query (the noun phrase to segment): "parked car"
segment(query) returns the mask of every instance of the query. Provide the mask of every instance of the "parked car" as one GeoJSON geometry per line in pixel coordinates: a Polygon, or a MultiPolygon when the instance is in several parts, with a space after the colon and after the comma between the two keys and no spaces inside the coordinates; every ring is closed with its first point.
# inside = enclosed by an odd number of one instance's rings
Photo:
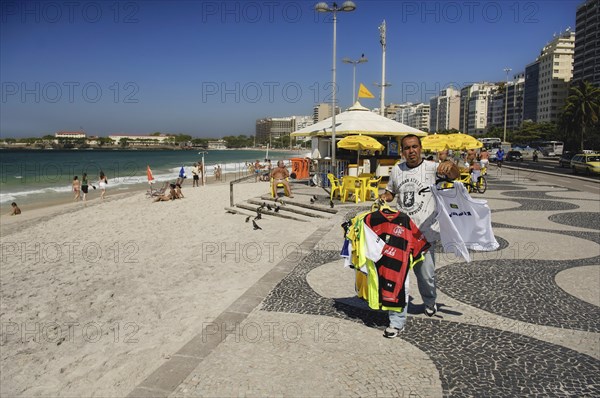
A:
{"type": "Polygon", "coordinates": [[[509,151],[506,156],[506,161],[523,161],[523,157],[520,151],[509,151]]]}
{"type": "Polygon", "coordinates": [[[570,164],[571,160],[575,154],[575,152],[571,151],[565,151],[561,156],[558,161],[559,165],[559,167],[570,167],[570,164]]]}
{"type": "Polygon", "coordinates": [[[579,172],[583,172],[587,174],[600,174],[600,153],[594,153],[592,154],[577,154],[571,159],[570,166],[574,174],[576,174],[579,172]]]}

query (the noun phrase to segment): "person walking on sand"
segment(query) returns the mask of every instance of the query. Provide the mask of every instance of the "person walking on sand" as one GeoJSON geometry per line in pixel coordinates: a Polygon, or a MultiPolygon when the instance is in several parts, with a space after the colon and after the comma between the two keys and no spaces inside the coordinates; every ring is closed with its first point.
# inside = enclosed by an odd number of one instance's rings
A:
{"type": "Polygon", "coordinates": [[[72,184],[72,191],[75,192],[74,201],[79,201],[80,197],[80,193],[81,185],[79,179],[78,181],[78,176],[74,176],[74,178],[72,184]]]}
{"type": "Polygon", "coordinates": [[[284,164],[283,160],[279,160],[277,163],[277,167],[272,170],[271,174],[271,178],[273,178],[273,183],[275,188],[279,183],[284,185],[288,193],[290,198],[294,197],[292,193],[291,187],[287,179],[290,175],[287,169],[284,164]]]}
{"type": "Polygon", "coordinates": [[[99,186],[102,192],[101,193],[101,199],[105,199],[106,190],[107,182],[108,184],[107,178],[103,171],[100,171],[99,180],[99,186]]]}
{"type": "MultiPolygon", "coordinates": [[[[87,196],[89,186],[89,182],[88,180],[87,173],[83,173],[81,183],[81,185],[82,199],[85,204],[87,196]]],[[[93,188],[95,189],[94,185],[93,188]]]]}
{"type": "MultiPolygon", "coordinates": [[[[424,311],[427,316],[431,317],[437,312],[435,274],[435,242],[439,240],[439,225],[435,219],[435,215],[437,210],[433,194],[430,190],[430,186],[434,185],[439,175],[453,180],[459,177],[459,167],[453,162],[448,160],[438,164],[438,163],[421,159],[421,141],[417,136],[410,134],[401,139],[401,152],[406,161],[398,164],[391,171],[386,191],[379,197],[386,202],[391,202],[397,194],[397,208],[410,217],[431,245],[430,249],[424,254],[424,260],[413,267],[417,279],[419,291],[422,297],[425,307],[424,311]]],[[[406,325],[407,304],[402,312],[388,311],[390,326],[385,329],[384,337],[389,338],[397,337],[403,330],[406,325]]]]}

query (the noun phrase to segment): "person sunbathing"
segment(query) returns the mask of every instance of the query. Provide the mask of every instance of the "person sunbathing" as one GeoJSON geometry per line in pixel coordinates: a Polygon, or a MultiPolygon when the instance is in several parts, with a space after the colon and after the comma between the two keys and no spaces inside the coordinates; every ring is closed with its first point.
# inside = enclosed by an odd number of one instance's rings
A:
{"type": "Polygon", "coordinates": [[[170,190],[168,194],[165,194],[158,197],[153,201],[155,202],[164,201],[168,201],[173,200],[177,198],[177,194],[175,188],[176,187],[175,184],[171,184],[170,186],[170,190]]]}
{"type": "Polygon", "coordinates": [[[184,196],[181,189],[181,185],[179,184],[175,184],[175,198],[178,199],[184,198],[184,196]]]}

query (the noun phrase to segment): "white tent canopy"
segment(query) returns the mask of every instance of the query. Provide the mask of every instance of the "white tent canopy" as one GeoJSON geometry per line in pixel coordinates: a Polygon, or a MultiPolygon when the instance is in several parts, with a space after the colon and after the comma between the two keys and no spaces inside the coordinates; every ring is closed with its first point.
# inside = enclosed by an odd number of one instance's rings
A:
{"type": "MultiPolygon", "coordinates": [[[[418,136],[426,136],[427,133],[417,129],[384,117],[377,114],[364,107],[357,101],[353,106],[346,111],[336,115],[336,136],[353,135],[362,134],[372,136],[403,136],[409,134],[414,134],[418,136]]],[[[291,137],[312,136],[331,136],[332,118],[328,118],[315,124],[306,127],[292,133],[291,137]]]]}

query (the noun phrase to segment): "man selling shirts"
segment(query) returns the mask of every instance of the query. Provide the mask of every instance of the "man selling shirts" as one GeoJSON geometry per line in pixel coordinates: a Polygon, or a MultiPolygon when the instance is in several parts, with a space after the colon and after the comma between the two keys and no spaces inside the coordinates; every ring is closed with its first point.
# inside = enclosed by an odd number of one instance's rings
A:
{"type": "MultiPolygon", "coordinates": [[[[409,216],[432,246],[425,254],[425,259],[414,267],[420,293],[425,305],[425,314],[431,317],[437,312],[436,299],[434,243],[439,240],[439,227],[435,219],[436,213],[435,200],[430,190],[430,186],[435,184],[438,175],[446,177],[453,180],[459,177],[459,168],[451,161],[445,161],[438,164],[432,161],[423,160],[421,156],[421,142],[418,136],[410,134],[401,139],[401,152],[406,162],[399,163],[392,169],[386,191],[380,196],[384,201],[391,202],[397,194],[397,208],[409,216]]],[[[384,331],[384,337],[392,338],[397,336],[404,328],[406,321],[407,305],[402,312],[389,311],[390,326],[384,331]]]]}

